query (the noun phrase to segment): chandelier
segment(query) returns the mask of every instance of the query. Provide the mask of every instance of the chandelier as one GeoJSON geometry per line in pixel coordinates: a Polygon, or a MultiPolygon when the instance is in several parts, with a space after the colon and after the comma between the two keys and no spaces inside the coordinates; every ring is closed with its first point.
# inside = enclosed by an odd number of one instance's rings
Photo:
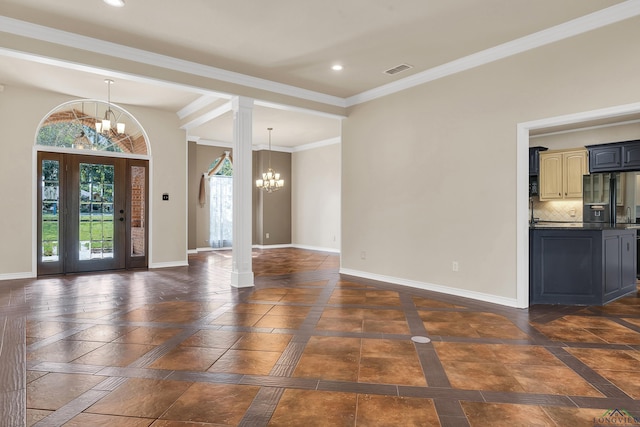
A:
{"type": "Polygon", "coordinates": [[[284,186],[284,180],[280,178],[280,174],[275,172],[271,167],[271,132],[274,128],[266,128],[269,132],[269,154],[268,167],[267,171],[262,174],[262,179],[256,179],[256,187],[264,190],[269,193],[276,191],[280,189],[284,186]]]}
{"type": "Polygon", "coordinates": [[[105,112],[104,119],[95,123],[96,130],[98,133],[102,133],[106,135],[110,133],[111,127],[111,118],[113,118],[116,125],[116,134],[123,134],[125,130],[125,124],[123,123],[117,122],[115,114],[111,109],[110,96],[110,88],[114,81],[110,79],[105,79],[104,81],[108,87],[108,98],[107,109],[105,112]]]}

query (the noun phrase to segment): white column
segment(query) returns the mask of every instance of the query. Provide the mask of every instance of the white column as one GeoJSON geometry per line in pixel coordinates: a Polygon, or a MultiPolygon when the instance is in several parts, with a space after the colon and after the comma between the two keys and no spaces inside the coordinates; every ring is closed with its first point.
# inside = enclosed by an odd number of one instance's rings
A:
{"type": "Polygon", "coordinates": [[[234,97],[232,101],[233,121],[233,237],[231,286],[235,287],[247,287],[254,286],[254,276],[252,270],[252,197],[253,186],[252,167],[252,121],[253,99],[244,97],[234,97]]]}

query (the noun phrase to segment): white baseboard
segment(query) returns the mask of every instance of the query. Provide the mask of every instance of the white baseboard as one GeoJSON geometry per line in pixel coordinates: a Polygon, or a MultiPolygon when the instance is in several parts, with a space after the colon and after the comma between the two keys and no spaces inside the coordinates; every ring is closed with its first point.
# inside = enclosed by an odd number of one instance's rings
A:
{"type": "Polygon", "coordinates": [[[0,281],[5,280],[12,280],[23,279],[34,278],[38,276],[33,272],[19,272],[21,273],[16,273],[0,274],[0,281]]]}
{"type": "Polygon", "coordinates": [[[184,260],[186,261],[176,261],[157,263],[151,263],[148,268],[151,269],[164,268],[175,267],[188,266],[188,261],[184,260]]]}
{"type": "Polygon", "coordinates": [[[462,289],[449,287],[435,284],[420,282],[412,280],[375,274],[351,269],[340,268],[339,273],[347,275],[405,286],[457,296],[510,307],[519,308],[517,299],[513,298],[509,298],[462,289]]]}
{"type": "Polygon", "coordinates": [[[275,244],[273,245],[252,245],[252,248],[257,249],[272,249],[283,248],[287,248],[294,247],[290,244],[275,244]]]}
{"type": "Polygon", "coordinates": [[[305,245],[296,244],[292,244],[292,247],[301,249],[317,251],[334,253],[338,254],[340,253],[340,249],[330,248],[321,247],[305,245]]]}
{"type": "Polygon", "coordinates": [[[197,249],[188,249],[187,254],[197,254],[199,250],[197,249]]]}

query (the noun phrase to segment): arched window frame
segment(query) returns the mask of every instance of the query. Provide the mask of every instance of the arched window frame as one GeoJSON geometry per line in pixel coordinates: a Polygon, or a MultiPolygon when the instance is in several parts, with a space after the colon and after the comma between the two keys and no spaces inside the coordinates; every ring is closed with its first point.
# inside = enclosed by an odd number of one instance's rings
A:
{"type": "Polygon", "coordinates": [[[85,155],[93,155],[147,159],[151,158],[151,149],[147,135],[144,129],[138,121],[131,113],[115,104],[95,99],[82,99],[65,102],[52,109],[40,122],[33,142],[37,150],[42,151],[81,153],[85,155]],[[41,140],[41,133],[43,128],[53,123],[66,123],[72,125],[68,128],[74,133],[65,135],[60,131],[61,140],[53,144],[44,144],[41,140]],[[98,134],[95,128],[96,122],[100,122],[109,110],[111,119],[125,124],[125,133],[117,134],[115,123],[108,135],[98,134]],[[82,147],[77,146],[76,140],[80,140],[83,136],[87,138],[82,147]],[[92,143],[89,138],[98,139],[100,143],[87,146],[87,142],[92,143]]]}

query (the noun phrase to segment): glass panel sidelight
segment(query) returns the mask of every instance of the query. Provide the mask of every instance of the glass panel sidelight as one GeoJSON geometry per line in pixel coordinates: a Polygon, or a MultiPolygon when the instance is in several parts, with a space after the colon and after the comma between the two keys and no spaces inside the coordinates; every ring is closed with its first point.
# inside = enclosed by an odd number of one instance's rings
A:
{"type": "Polygon", "coordinates": [[[114,165],[100,164],[80,163],[79,168],[79,202],[79,243],[78,250],[79,260],[83,260],[113,258],[114,254],[113,246],[114,242],[114,165]]]}
{"type": "Polygon", "coordinates": [[[50,263],[59,261],[60,237],[60,163],[56,160],[42,160],[41,185],[41,198],[41,262],[50,263]]]}
{"type": "Polygon", "coordinates": [[[145,256],[146,249],[145,245],[146,237],[145,231],[146,227],[145,221],[146,215],[145,209],[146,205],[146,167],[142,166],[131,166],[130,191],[131,196],[130,205],[131,209],[130,213],[131,241],[130,255],[133,257],[145,256]]]}

